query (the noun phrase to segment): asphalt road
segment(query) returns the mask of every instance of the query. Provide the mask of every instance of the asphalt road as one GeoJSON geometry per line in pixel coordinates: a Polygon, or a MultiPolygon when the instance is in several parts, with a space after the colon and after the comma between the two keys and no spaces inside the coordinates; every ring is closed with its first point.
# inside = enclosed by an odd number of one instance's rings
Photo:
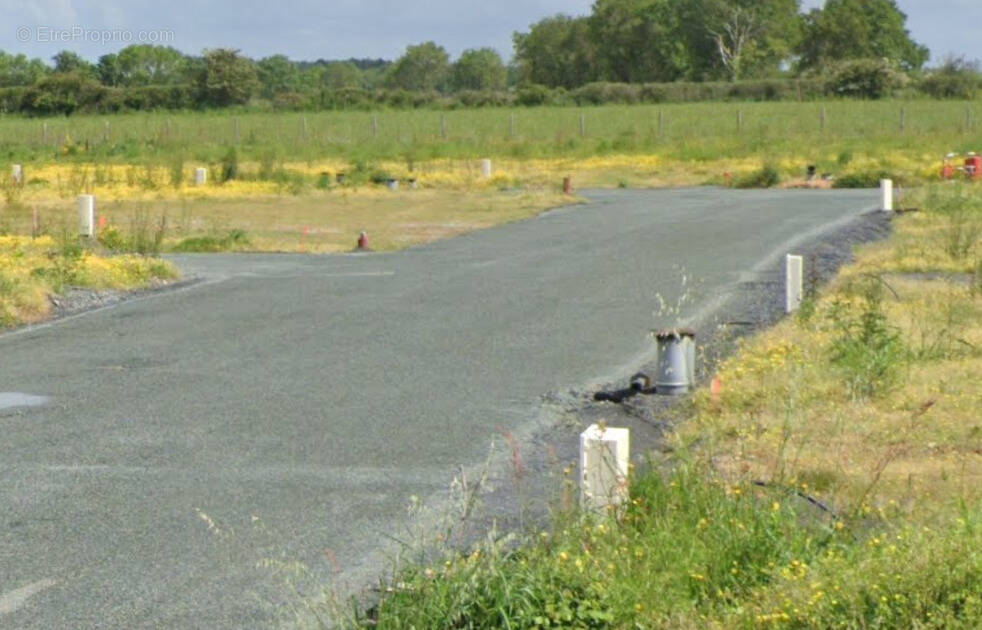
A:
{"type": "Polygon", "coordinates": [[[294,559],[310,567],[305,582],[355,584],[378,572],[379,550],[400,533],[410,496],[439,496],[457,469],[484,461],[491,439],[503,429],[521,432],[539,421],[541,396],[623,372],[650,350],[649,328],[674,323],[674,315],[655,316],[658,294],[673,305],[684,290],[693,295],[682,316],[708,308],[742,276],[792,249],[794,240],[872,207],[874,192],[741,192],[702,190],[592,192],[590,204],[398,253],[349,256],[237,255],[176,257],[184,271],[207,278],[201,284],[0,337],[0,557],[0,628],[231,628],[267,626],[282,609],[283,581],[294,559]]]}

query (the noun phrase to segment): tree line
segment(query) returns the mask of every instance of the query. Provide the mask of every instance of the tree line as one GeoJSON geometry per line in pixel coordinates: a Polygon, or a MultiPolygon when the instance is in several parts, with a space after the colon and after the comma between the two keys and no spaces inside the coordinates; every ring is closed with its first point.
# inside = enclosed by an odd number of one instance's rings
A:
{"type": "Polygon", "coordinates": [[[576,17],[561,14],[545,18],[514,34],[514,56],[507,65],[494,48],[467,49],[455,60],[435,41],[412,45],[394,62],[379,59],[297,62],[279,54],[254,61],[234,49],[213,49],[195,57],[168,46],[132,45],[91,62],[68,50],[57,53],[50,64],[0,50],[0,107],[1,111],[46,115],[90,111],[109,112],[132,109],[193,109],[258,104],[290,109],[388,106],[397,107],[663,101],[709,98],[772,99],[834,95],[880,98],[908,85],[936,97],[973,97],[980,86],[978,64],[952,58],[930,72],[923,71],[930,52],[911,38],[904,15],[893,0],[827,0],[822,8],[802,13],[799,0],[596,0],[589,15],[576,17]]]}

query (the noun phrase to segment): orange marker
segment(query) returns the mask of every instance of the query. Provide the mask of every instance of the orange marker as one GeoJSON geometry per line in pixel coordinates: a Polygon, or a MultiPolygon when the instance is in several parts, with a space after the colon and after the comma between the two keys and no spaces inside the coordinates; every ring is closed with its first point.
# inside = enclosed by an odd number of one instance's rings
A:
{"type": "Polygon", "coordinates": [[[722,384],[721,380],[718,376],[713,379],[711,386],[711,393],[714,399],[718,398],[720,396],[722,389],[722,384]]]}

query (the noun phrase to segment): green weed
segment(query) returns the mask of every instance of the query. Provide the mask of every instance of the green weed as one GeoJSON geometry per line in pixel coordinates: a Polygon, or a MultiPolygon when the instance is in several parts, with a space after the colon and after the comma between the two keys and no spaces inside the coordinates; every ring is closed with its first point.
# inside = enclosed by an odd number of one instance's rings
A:
{"type": "Polygon", "coordinates": [[[852,399],[864,399],[888,391],[899,379],[908,352],[899,332],[889,324],[883,310],[884,282],[879,278],[865,278],[857,283],[854,291],[860,298],[859,312],[855,313],[842,300],[833,302],[829,317],[837,337],[832,348],[831,363],[840,370],[852,399]]]}
{"type": "Polygon", "coordinates": [[[185,238],[171,248],[173,252],[192,253],[214,253],[246,248],[251,244],[245,231],[237,229],[232,229],[222,236],[215,236],[211,235],[185,238]]]}
{"type": "Polygon", "coordinates": [[[735,186],[742,189],[755,188],[770,188],[775,186],[780,183],[781,179],[779,172],[773,165],[766,165],[762,168],[736,180],[735,186]]]}

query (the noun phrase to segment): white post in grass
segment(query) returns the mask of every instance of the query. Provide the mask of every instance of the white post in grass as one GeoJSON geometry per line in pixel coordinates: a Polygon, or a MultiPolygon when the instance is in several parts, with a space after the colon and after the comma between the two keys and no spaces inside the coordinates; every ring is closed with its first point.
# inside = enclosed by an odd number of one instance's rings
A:
{"type": "Polygon", "coordinates": [[[488,179],[492,177],[492,161],[489,159],[482,159],[481,162],[481,173],[483,178],[488,179]]]}
{"type": "Polygon", "coordinates": [[[610,428],[594,423],[580,435],[581,507],[587,511],[603,512],[612,506],[617,507],[628,500],[629,435],[629,428],[610,428]]]}
{"type": "Polygon", "coordinates": [[[77,201],[79,216],[79,234],[84,237],[93,237],[95,233],[95,196],[88,194],[78,195],[77,201]]]}
{"type": "Polygon", "coordinates": [[[24,182],[24,176],[23,165],[19,164],[13,164],[11,174],[12,179],[12,183],[16,185],[22,185],[24,182]]]}
{"type": "Polygon", "coordinates": [[[207,169],[199,167],[195,169],[195,175],[194,179],[195,183],[195,186],[202,186],[206,185],[207,181],[207,169]]]}
{"type": "Polygon", "coordinates": [[[786,256],[786,313],[790,314],[800,309],[803,298],[803,257],[790,254],[786,256]]]}
{"type": "Polygon", "coordinates": [[[880,181],[881,197],[882,197],[881,210],[886,211],[893,211],[893,182],[889,179],[884,179],[880,181]]]}

